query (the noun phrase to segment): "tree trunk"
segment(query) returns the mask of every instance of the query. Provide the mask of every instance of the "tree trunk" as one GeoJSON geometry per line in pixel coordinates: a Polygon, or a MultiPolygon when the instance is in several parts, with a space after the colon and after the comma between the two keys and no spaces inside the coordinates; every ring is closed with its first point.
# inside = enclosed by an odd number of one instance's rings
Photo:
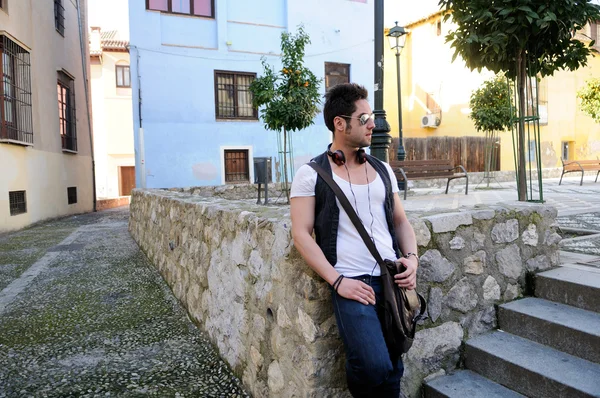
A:
{"type": "Polygon", "coordinates": [[[526,114],[525,107],[525,95],[526,67],[525,50],[523,49],[519,51],[517,59],[517,74],[518,106],[519,123],[518,126],[518,166],[517,171],[518,201],[527,201],[526,163],[525,160],[525,118],[526,114]]]}
{"type": "Polygon", "coordinates": [[[290,202],[290,192],[288,180],[288,174],[287,161],[288,157],[287,148],[287,132],[285,126],[283,129],[284,137],[283,136],[284,145],[283,149],[284,159],[284,189],[286,196],[288,205],[290,202]]]}

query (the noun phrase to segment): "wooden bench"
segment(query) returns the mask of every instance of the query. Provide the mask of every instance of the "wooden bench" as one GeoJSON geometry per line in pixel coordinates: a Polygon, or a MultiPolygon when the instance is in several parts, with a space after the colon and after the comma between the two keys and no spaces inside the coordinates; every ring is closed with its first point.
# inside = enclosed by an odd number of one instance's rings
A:
{"type": "Polygon", "coordinates": [[[404,198],[406,201],[407,191],[407,186],[408,180],[419,180],[447,178],[446,195],[448,192],[449,186],[449,182],[454,179],[461,178],[466,178],[466,183],[465,194],[468,194],[468,173],[462,165],[454,166],[449,158],[441,160],[424,160],[402,161],[390,161],[389,163],[395,174],[398,181],[404,181],[404,198]]]}
{"type": "Polygon", "coordinates": [[[559,183],[561,186],[562,179],[565,174],[573,172],[581,172],[581,176],[580,187],[583,182],[584,171],[597,171],[595,182],[597,182],[600,171],[600,160],[588,160],[566,161],[561,159],[563,169],[559,183]]]}

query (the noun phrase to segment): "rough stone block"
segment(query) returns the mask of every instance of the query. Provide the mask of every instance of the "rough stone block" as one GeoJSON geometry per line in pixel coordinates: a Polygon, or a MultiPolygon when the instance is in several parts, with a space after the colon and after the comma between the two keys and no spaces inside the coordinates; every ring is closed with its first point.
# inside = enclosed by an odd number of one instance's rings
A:
{"type": "Polygon", "coordinates": [[[498,264],[499,271],[504,275],[510,278],[515,279],[519,278],[523,269],[521,256],[519,247],[515,244],[514,244],[500,250],[496,255],[496,260],[498,264]]]}
{"type": "Polygon", "coordinates": [[[473,225],[473,220],[470,212],[459,212],[457,213],[444,213],[436,215],[424,217],[425,220],[427,220],[431,223],[433,232],[436,233],[440,233],[456,231],[457,228],[462,225],[473,225]]]}
{"type": "Polygon", "coordinates": [[[470,274],[478,275],[482,273],[486,265],[486,256],[487,256],[485,251],[479,251],[473,255],[468,257],[464,259],[464,272],[470,274]]]}
{"type": "Polygon", "coordinates": [[[431,282],[443,282],[451,276],[455,270],[455,265],[445,258],[443,258],[438,250],[429,250],[420,257],[420,265],[418,269],[418,274],[424,281],[431,282]]]}
{"type": "Polygon", "coordinates": [[[445,304],[449,307],[464,313],[466,313],[476,307],[478,302],[478,297],[474,287],[466,277],[460,280],[456,285],[451,288],[446,297],[445,304]]]}
{"type": "Polygon", "coordinates": [[[513,219],[506,222],[496,224],[493,228],[491,236],[493,241],[496,243],[509,243],[515,241],[519,236],[519,227],[517,219],[513,219]]]}

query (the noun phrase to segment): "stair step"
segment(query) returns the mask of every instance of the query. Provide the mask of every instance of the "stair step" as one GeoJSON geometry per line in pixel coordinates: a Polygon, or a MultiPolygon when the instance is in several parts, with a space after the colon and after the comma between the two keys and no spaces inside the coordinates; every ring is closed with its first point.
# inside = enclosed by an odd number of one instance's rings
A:
{"type": "Polygon", "coordinates": [[[600,273],[593,269],[583,269],[592,267],[577,266],[579,267],[562,266],[558,268],[540,273],[536,275],[535,286],[535,295],[540,298],[565,304],[591,311],[600,312],[600,273]]]}
{"type": "Polygon", "coordinates": [[[425,398],[440,398],[444,397],[453,398],[519,398],[524,396],[490,380],[474,372],[467,370],[462,370],[450,375],[439,377],[424,384],[424,394],[425,398]]]}
{"type": "Polygon", "coordinates": [[[548,346],[567,353],[600,364],[600,314],[566,305],[537,298],[526,298],[501,305],[498,312],[499,328],[505,331],[548,346]]]}
{"type": "Polygon", "coordinates": [[[600,365],[502,331],[495,331],[488,334],[478,336],[467,341],[465,350],[466,368],[475,371],[497,383],[527,396],[538,397],[600,397],[600,365]]]}

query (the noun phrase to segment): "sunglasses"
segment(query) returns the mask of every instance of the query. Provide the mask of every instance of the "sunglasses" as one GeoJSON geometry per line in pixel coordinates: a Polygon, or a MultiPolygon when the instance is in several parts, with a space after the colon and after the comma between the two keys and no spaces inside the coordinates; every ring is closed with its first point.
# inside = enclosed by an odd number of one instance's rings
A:
{"type": "Polygon", "coordinates": [[[345,115],[339,115],[342,117],[346,118],[357,119],[359,120],[359,124],[362,126],[368,123],[370,119],[371,120],[373,121],[375,120],[375,116],[374,113],[368,114],[365,113],[358,117],[349,116],[345,115]]]}

